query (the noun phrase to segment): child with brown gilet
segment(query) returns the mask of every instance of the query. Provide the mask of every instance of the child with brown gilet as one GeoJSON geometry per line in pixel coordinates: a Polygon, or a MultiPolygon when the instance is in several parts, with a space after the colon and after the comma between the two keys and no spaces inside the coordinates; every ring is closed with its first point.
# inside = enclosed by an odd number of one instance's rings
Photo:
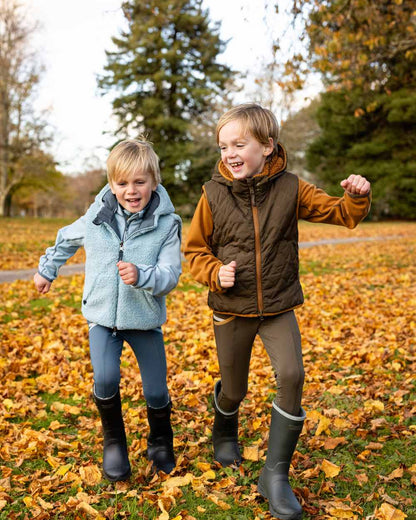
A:
{"type": "Polygon", "coordinates": [[[288,478],[289,467],[305,418],[301,402],[304,377],[300,334],[294,310],[304,302],[299,278],[298,239],[298,219],[340,225],[353,229],[367,214],[370,207],[370,183],[362,176],[353,174],[340,183],[346,193],[341,197],[332,197],[317,187],[300,179],[286,169],[286,152],[278,140],[280,127],[271,111],[251,103],[237,106],[223,115],[218,122],[216,137],[222,154],[211,180],[206,183],[192,221],[185,246],[185,254],[195,279],[209,287],[208,303],[213,312],[213,322],[221,379],[215,385],[213,398],[215,414],[213,432],[214,458],[224,466],[241,463],[241,456],[238,444],[238,422],[239,406],[247,392],[250,357],[255,336],[260,336],[276,376],[277,393],[272,408],[267,458],[258,483],[258,492],[268,500],[271,514],[281,519],[292,520],[302,518],[302,508],[291,488],[288,478]]]}

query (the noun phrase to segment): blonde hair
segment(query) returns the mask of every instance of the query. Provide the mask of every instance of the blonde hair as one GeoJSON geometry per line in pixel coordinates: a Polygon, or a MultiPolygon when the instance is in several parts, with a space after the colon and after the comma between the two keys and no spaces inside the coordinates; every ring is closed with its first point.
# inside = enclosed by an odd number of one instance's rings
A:
{"type": "Polygon", "coordinates": [[[161,178],[159,164],[159,159],[152,146],[152,143],[142,137],[138,139],[125,140],[118,143],[111,151],[107,160],[107,177],[110,184],[124,178],[128,178],[138,172],[147,172],[152,176],[155,184],[161,183],[161,178]]]}
{"type": "Polygon", "coordinates": [[[249,133],[258,141],[264,145],[269,145],[269,138],[273,138],[273,146],[276,150],[279,136],[279,125],[275,116],[270,110],[262,107],[255,103],[243,103],[229,110],[220,117],[216,127],[216,135],[217,145],[219,142],[219,132],[229,122],[236,120],[241,123],[243,133],[249,133]]]}

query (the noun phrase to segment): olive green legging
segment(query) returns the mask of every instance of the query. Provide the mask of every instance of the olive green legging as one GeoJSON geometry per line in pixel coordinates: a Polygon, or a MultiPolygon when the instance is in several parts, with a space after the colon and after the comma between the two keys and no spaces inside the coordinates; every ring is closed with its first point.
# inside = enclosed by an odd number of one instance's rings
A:
{"type": "Polygon", "coordinates": [[[279,315],[262,319],[258,318],[248,318],[221,314],[214,311],[213,315],[214,329],[222,384],[217,402],[220,409],[227,413],[234,412],[247,394],[249,369],[252,348],[256,335],[260,336],[270,360],[276,377],[277,391],[275,402],[279,408],[292,415],[297,416],[300,412],[302,392],[304,380],[304,371],[302,357],[300,332],[294,312],[290,311],[279,315]]]}

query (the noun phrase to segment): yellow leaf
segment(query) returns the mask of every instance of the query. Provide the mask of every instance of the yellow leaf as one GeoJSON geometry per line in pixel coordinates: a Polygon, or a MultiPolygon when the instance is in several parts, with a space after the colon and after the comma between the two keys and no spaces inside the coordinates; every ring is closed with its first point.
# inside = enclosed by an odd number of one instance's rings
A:
{"type": "Polygon", "coordinates": [[[331,419],[327,418],[328,417],[321,416],[316,432],[315,431],[315,436],[317,436],[321,435],[322,432],[328,432],[329,434],[329,427],[331,424],[331,419]]]}
{"type": "Polygon", "coordinates": [[[208,497],[209,499],[217,505],[223,510],[227,510],[231,508],[231,506],[220,499],[216,496],[212,494],[211,493],[208,497]]]}
{"type": "Polygon", "coordinates": [[[48,456],[47,461],[53,469],[58,468],[60,464],[60,460],[58,458],[50,456],[48,456]]]}
{"type": "Polygon", "coordinates": [[[377,400],[369,400],[364,403],[364,408],[366,411],[373,412],[380,412],[384,411],[384,405],[381,401],[377,400]]]}
{"type": "Polygon", "coordinates": [[[347,420],[339,418],[335,418],[334,423],[334,427],[338,430],[344,430],[350,428],[350,424],[347,420]]]}
{"type": "Polygon", "coordinates": [[[166,510],[164,506],[163,502],[160,498],[158,501],[158,506],[162,512],[160,516],[159,514],[158,520],[169,520],[169,514],[166,510]]]}
{"type": "Polygon", "coordinates": [[[349,518],[356,519],[357,517],[353,510],[349,509],[350,510],[333,508],[328,510],[328,513],[335,519],[347,519],[349,518]]]}
{"type": "Polygon", "coordinates": [[[191,473],[187,473],[184,477],[179,477],[181,476],[168,478],[167,480],[162,483],[162,486],[169,489],[169,488],[186,486],[187,485],[193,481],[194,477],[191,473]]]}
{"type": "Polygon", "coordinates": [[[51,406],[51,410],[54,411],[68,413],[72,415],[80,415],[82,410],[78,407],[59,402],[53,402],[51,406]]]}
{"type": "Polygon", "coordinates": [[[72,465],[73,464],[67,464],[62,466],[61,466],[56,470],[56,474],[60,476],[63,476],[71,469],[72,465]]]}
{"type": "Polygon", "coordinates": [[[371,450],[365,449],[367,450],[363,450],[360,454],[358,454],[357,458],[360,460],[365,461],[371,454],[371,450]]]}
{"type": "Polygon", "coordinates": [[[259,419],[255,419],[257,420],[254,420],[252,424],[253,430],[257,430],[262,426],[263,422],[263,421],[259,419]]]}
{"type": "Polygon", "coordinates": [[[198,462],[196,466],[197,466],[198,470],[199,469],[203,472],[208,471],[210,469],[211,465],[209,463],[203,462],[198,462]]]}
{"type": "Polygon", "coordinates": [[[60,428],[65,426],[65,424],[63,424],[56,420],[55,420],[50,423],[49,428],[50,429],[54,431],[60,428]]]}
{"type": "Polygon", "coordinates": [[[99,512],[86,502],[80,502],[76,507],[77,510],[81,510],[98,520],[99,516],[99,512]]]}
{"type": "Polygon", "coordinates": [[[10,399],[7,398],[3,400],[3,404],[7,410],[10,410],[13,406],[13,401],[10,399]]]}
{"type": "Polygon", "coordinates": [[[203,474],[201,478],[204,480],[215,480],[216,476],[215,472],[212,470],[208,470],[203,474]]]}
{"type": "Polygon", "coordinates": [[[403,520],[408,517],[406,514],[387,503],[383,503],[380,508],[376,512],[374,518],[378,520],[403,520]]]}
{"type": "Polygon", "coordinates": [[[325,459],[324,459],[322,463],[321,468],[324,472],[327,477],[332,478],[336,476],[340,473],[341,469],[340,467],[336,465],[325,459]]]}
{"type": "Polygon", "coordinates": [[[244,447],[243,454],[244,459],[254,461],[258,461],[259,459],[259,447],[257,446],[246,446],[248,447],[244,447]]]}
{"type": "Polygon", "coordinates": [[[28,508],[30,508],[33,504],[33,498],[31,496],[27,496],[23,498],[23,501],[28,508]]]}
{"type": "Polygon", "coordinates": [[[88,466],[84,466],[79,469],[80,475],[84,483],[90,486],[93,486],[97,484],[101,481],[102,477],[101,472],[97,465],[92,465],[88,466]]]}

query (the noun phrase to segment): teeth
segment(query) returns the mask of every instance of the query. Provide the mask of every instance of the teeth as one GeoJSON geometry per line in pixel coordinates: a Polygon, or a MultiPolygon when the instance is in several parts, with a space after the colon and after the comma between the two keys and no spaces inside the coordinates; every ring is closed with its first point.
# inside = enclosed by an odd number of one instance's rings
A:
{"type": "Polygon", "coordinates": [[[239,166],[243,164],[242,162],[238,162],[236,163],[231,163],[229,164],[233,167],[239,166]]]}

